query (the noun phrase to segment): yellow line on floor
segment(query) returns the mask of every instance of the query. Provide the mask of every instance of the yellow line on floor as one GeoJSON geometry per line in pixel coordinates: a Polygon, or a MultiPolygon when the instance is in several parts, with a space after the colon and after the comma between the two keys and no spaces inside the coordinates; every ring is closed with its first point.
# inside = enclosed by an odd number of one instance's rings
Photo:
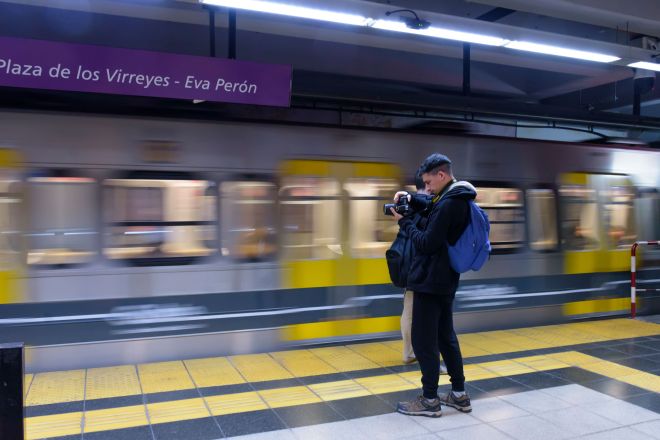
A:
{"type": "MultiPolygon", "coordinates": [[[[85,432],[94,432],[147,425],[147,414],[153,424],[191,420],[219,415],[240,413],[271,408],[278,408],[373,395],[420,388],[421,373],[417,371],[397,373],[300,386],[264,390],[148,404],[145,409],[144,405],[88,411],[84,415],[85,432]]],[[[654,392],[660,392],[660,377],[574,351],[544,355],[527,356],[506,360],[465,365],[465,374],[467,382],[572,367],[577,367],[654,392]]],[[[27,439],[39,439],[63,435],[80,434],[83,412],[26,418],[27,439]]],[[[448,376],[442,375],[439,385],[449,385],[448,376]]]]}
{"type": "MultiPolygon", "coordinates": [[[[112,367],[105,369],[89,369],[85,380],[85,370],[43,373],[33,376],[28,390],[31,376],[26,376],[26,406],[61,403],[84,399],[87,384],[87,399],[139,394],[139,380],[144,393],[151,393],[274,380],[286,379],[401,365],[402,341],[381,342],[257,354],[146,364],[137,366],[139,374],[135,376],[133,366],[112,367]]],[[[627,319],[604,320],[465,334],[459,336],[464,358],[550,348],[660,334],[660,325],[627,319]]],[[[503,368],[494,363],[490,368],[503,368]]]]}

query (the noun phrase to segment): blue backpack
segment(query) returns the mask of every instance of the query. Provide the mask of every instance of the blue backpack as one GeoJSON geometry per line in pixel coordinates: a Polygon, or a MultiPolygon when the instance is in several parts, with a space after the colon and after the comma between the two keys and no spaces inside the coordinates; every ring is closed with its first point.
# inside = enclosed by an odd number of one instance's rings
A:
{"type": "Polygon", "coordinates": [[[470,217],[469,223],[461,236],[453,246],[448,245],[448,250],[451,268],[460,274],[470,270],[478,271],[485,263],[489,257],[491,250],[491,245],[489,241],[489,237],[490,225],[488,215],[473,200],[469,200],[470,217]]]}

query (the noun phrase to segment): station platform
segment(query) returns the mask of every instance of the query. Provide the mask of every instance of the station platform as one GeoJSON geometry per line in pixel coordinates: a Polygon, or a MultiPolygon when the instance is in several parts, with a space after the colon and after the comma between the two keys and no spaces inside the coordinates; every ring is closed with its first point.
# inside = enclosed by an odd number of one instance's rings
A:
{"type": "MultiPolygon", "coordinates": [[[[420,377],[418,364],[404,365],[401,360],[401,340],[374,342],[246,355],[31,374],[25,376],[27,439],[200,440],[240,436],[246,439],[490,439],[660,439],[660,324],[631,319],[608,319],[595,321],[466,334],[459,336],[465,360],[465,375],[473,409],[469,415],[443,406],[443,416],[437,419],[405,416],[395,412],[396,402],[419,395],[420,377]]],[[[440,392],[449,390],[447,375],[442,375],[440,392]]]]}

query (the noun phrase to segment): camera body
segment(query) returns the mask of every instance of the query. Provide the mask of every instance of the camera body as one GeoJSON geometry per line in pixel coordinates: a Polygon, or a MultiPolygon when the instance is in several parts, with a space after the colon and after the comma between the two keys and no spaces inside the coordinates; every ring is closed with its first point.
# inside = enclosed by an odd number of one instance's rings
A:
{"type": "Polygon", "coordinates": [[[399,214],[403,216],[408,215],[413,212],[408,200],[408,196],[404,196],[399,198],[398,202],[395,204],[384,204],[383,209],[384,214],[390,216],[394,216],[390,209],[392,208],[399,214]]]}

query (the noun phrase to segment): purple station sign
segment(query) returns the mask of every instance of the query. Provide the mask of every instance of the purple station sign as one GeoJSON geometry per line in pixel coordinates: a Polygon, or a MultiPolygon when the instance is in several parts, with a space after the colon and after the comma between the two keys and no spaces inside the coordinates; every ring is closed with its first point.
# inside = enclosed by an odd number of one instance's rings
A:
{"type": "Polygon", "coordinates": [[[291,66],[275,65],[215,58],[153,52],[5,37],[0,37],[0,86],[157,97],[174,98],[286,107],[290,106],[291,82],[291,66]]]}

